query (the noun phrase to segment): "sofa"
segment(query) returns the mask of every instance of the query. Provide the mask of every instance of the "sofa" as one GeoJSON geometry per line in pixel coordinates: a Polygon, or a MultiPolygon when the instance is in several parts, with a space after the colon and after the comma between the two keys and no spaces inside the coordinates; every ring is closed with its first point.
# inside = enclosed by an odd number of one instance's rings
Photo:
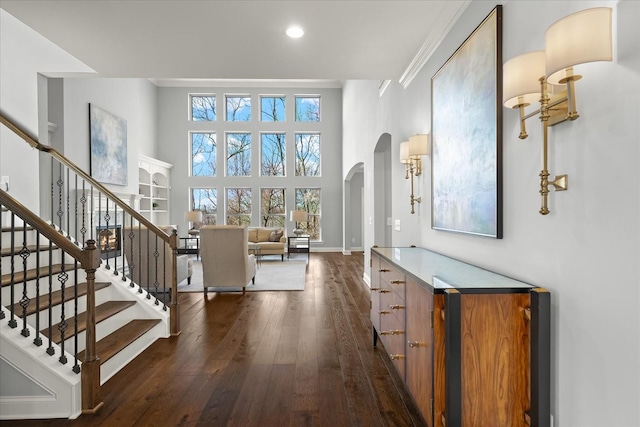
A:
{"type": "Polygon", "coordinates": [[[248,227],[248,242],[260,247],[260,255],[280,255],[283,262],[284,260],[284,256],[287,239],[284,228],[270,227],[248,227]]]}

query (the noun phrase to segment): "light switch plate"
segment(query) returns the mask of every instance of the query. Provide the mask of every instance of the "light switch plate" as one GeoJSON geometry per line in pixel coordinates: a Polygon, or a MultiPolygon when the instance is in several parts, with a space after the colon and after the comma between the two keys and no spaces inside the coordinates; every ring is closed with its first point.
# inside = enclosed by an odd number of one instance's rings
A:
{"type": "Polygon", "coordinates": [[[0,179],[0,189],[1,189],[6,192],[10,191],[9,190],[9,176],[1,176],[0,179]]]}

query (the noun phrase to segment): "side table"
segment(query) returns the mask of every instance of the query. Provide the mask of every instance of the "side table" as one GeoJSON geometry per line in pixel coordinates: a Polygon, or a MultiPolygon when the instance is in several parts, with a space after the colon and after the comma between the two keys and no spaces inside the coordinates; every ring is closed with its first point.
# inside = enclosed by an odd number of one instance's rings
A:
{"type": "Polygon", "coordinates": [[[261,267],[262,258],[261,247],[261,246],[256,244],[250,243],[248,243],[248,250],[249,254],[253,254],[254,255],[256,259],[256,263],[258,268],[261,267]]]}
{"type": "Polygon", "coordinates": [[[196,254],[198,260],[199,258],[199,236],[189,236],[187,237],[179,237],[180,243],[177,249],[177,254],[196,254]]]}
{"type": "Polygon", "coordinates": [[[291,253],[307,253],[307,258],[309,261],[310,245],[310,235],[302,235],[295,235],[287,237],[288,246],[287,250],[287,254],[288,260],[291,253]]]}

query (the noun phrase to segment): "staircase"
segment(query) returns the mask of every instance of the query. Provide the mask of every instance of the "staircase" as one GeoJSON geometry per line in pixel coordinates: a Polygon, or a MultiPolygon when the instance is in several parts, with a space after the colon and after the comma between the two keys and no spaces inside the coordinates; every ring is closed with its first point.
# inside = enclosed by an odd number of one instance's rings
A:
{"type": "Polygon", "coordinates": [[[0,228],[1,232],[0,267],[0,419],[75,418],[82,413],[94,413],[101,408],[100,386],[159,338],[179,333],[176,274],[174,270],[171,283],[159,283],[158,268],[170,256],[176,257],[177,235],[168,236],[53,149],[37,142],[0,113],[0,121],[35,148],[51,156],[51,191],[50,212],[36,214],[28,210],[9,194],[0,189],[0,228]],[[136,283],[141,276],[134,263],[125,263],[125,249],[130,259],[136,259],[132,249],[138,243],[141,227],[147,228],[156,238],[147,242],[156,259],[146,262],[151,266],[146,275],[151,283],[136,283]],[[116,252],[101,246],[99,230],[115,226],[122,230],[121,249],[116,252]],[[155,295],[169,296],[168,301],[155,295]]]}

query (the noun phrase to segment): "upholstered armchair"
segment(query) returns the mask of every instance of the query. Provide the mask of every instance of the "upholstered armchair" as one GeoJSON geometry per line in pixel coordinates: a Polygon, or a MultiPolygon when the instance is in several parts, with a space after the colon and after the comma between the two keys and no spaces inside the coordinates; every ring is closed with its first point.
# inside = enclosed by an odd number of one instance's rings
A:
{"type": "Polygon", "coordinates": [[[203,270],[203,280],[204,292],[206,296],[209,288],[215,288],[242,287],[243,295],[246,291],[246,286],[250,281],[255,283],[256,265],[255,256],[248,253],[248,232],[246,227],[226,225],[214,226],[209,225],[200,228],[200,252],[203,270]]]}
{"type": "MultiPolygon", "coordinates": [[[[170,246],[158,237],[158,238],[145,227],[135,227],[131,230],[134,234],[133,240],[125,236],[125,255],[130,271],[129,276],[133,281],[151,292],[155,291],[156,278],[158,283],[158,292],[166,291],[170,292],[173,263],[173,259],[170,246]],[[155,256],[156,248],[158,252],[157,262],[155,256]]],[[[192,261],[188,255],[179,255],[176,259],[177,280],[178,284],[186,280],[191,284],[192,269],[192,261]]],[[[167,235],[171,235],[176,227],[172,226],[159,226],[167,235]]]]}

